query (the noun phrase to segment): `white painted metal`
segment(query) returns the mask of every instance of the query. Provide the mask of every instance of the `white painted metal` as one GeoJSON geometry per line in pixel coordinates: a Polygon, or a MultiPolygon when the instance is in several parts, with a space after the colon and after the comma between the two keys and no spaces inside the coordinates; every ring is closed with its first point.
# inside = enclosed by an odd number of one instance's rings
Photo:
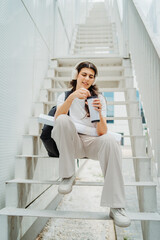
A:
{"type": "MultiPolygon", "coordinates": [[[[25,179],[21,178],[23,179],[17,178],[19,179],[15,179],[8,181],[6,181],[6,185],[8,189],[13,188],[14,189],[16,185],[21,184],[47,184],[58,185],[62,182],[61,181],[55,180],[56,181],[50,180],[45,180],[41,181],[39,180],[25,179]]],[[[127,186],[135,186],[140,187],[138,186],[144,187],[148,187],[155,186],[153,187],[157,186],[157,183],[151,182],[125,182],[124,185],[127,186]]],[[[102,182],[88,182],[80,181],[76,180],[73,184],[73,185],[82,186],[102,186],[105,184],[102,182]]],[[[11,201],[14,203],[14,201],[12,199],[11,201]]],[[[17,191],[15,188],[15,192],[17,191]]],[[[7,206],[11,206],[9,205],[7,204],[7,206]]],[[[6,191],[10,192],[8,190],[6,191]]],[[[12,205],[15,206],[14,204],[12,205]]],[[[14,191],[13,192],[14,194],[14,191]]]]}
{"type": "MultiPolygon", "coordinates": [[[[37,115],[35,114],[36,117],[33,117],[29,119],[29,135],[30,135],[40,134],[41,128],[42,130],[42,125],[39,124],[37,120],[37,117],[40,115],[38,113],[37,115]]],[[[41,113],[46,113],[43,111],[41,111],[41,113]]]]}
{"type": "MultiPolygon", "coordinates": [[[[160,113],[160,104],[159,106],[160,98],[160,93],[159,89],[160,79],[160,48],[153,34],[150,30],[146,21],[143,16],[142,12],[137,6],[135,1],[128,1],[128,24],[129,33],[128,37],[129,45],[129,50],[132,56],[136,73],[136,77],[144,110],[147,123],[147,127],[149,128],[149,135],[152,139],[152,145],[155,152],[154,158],[158,163],[159,168],[158,169],[158,176],[160,176],[160,150],[159,146],[160,138],[160,129],[159,125],[160,113]]],[[[126,13],[124,11],[124,16],[126,13]]]]}
{"type": "MultiPolygon", "coordinates": [[[[139,188],[137,191],[140,211],[150,212],[155,211],[157,211],[157,200],[156,189],[154,188],[150,188],[146,189],[139,188]]],[[[135,160],[137,161],[134,162],[135,176],[136,181],[149,181],[153,180],[152,176],[151,167],[151,161],[146,161],[145,159],[141,159],[140,161],[135,160]]],[[[140,138],[135,138],[131,139],[131,143],[133,156],[145,156],[147,155],[146,148],[146,140],[145,136],[140,138]]],[[[140,121],[136,121],[136,123],[134,118],[131,122],[129,119],[129,123],[130,133],[133,134],[142,134],[142,122],[140,121]]],[[[129,88],[128,87],[125,93],[125,100],[135,101],[136,99],[136,93],[135,89],[129,88]]],[[[148,223],[141,221],[142,228],[144,240],[149,239],[144,236],[146,236],[146,232],[148,232],[148,229],[153,228],[153,224],[152,222],[148,222],[148,223]]],[[[139,116],[138,107],[134,107],[130,104],[126,106],[128,115],[130,115],[139,116]]],[[[159,239],[157,238],[159,230],[157,227],[155,235],[156,237],[155,239],[159,239]]]]}
{"type": "Polygon", "coordinates": [[[34,137],[33,137],[29,135],[24,135],[23,137],[22,150],[22,154],[25,154],[23,155],[27,154],[31,155],[36,154],[34,150],[34,137]]]}
{"type": "Polygon", "coordinates": [[[0,221],[1,225],[0,223],[1,238],[4,240],[8,240],[9,239],[9,235],[8,228],[9,230],[8,221],[8,216],[6,215],[1,215],[0,213],[0,221]]]}
{"type": "MultiPolygon", "coordinates": [[[[18,216],[25,216],[43,217],[61,218],[65,219],[66,218],[73,219],[79,219],[106,220],[111,220],[110,216],[109,218],[109,213],[105,212],[106,213],[100,212],[84,212],[64,211],[59,211],[51,210],[53,211],[47,210],[33,210],[17,208],[8,207],[1,210],[0,211],[1,215],[18,216]]],[[[140,221],[144,220],[145,221],[151,220],[152,221],[160,221],[160,215],[157,213],[128,213],[129,217],[130,215],[131,220],[140,221]]]]}
{"type": "MultiPolygon", "coordinates": [[[[133,98],[132,99],[132,94],[134,94],[135,93],[136,95],[136,89],[134,88],[99,88],[99,91],[102,92],[127,92],[127,100],[132,100],[133,98]]],[[[67,89],[69,88],[64,89],[66,88],[53,88],[45,90],[41,89],[42,93],[43,91],[47,96],[47,91],[50,92],[61,92],[69,90],[67,89]]]]}

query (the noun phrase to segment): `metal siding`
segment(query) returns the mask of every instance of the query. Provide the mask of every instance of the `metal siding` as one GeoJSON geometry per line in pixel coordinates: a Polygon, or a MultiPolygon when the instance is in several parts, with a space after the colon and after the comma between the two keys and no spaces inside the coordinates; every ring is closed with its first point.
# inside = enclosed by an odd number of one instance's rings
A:
{"type": "Polygon", "coordinates": [[[45,5],[43,1],[24,1],[33,19],[29,15],[24,6],[20,0],[0,0],[0,29],[1,33],[0,44],[0,122],[0,194],[0,208],[4,207],[5,195],[5,186],[4,181],[14,178],[14,172],[15,156],[17,153],[21,153],[21,145],[22,135],[28,131],[28,119],[32,112],[32,102],[37,100],[42,81],[48,68],[48,64],[49,54],[54,54],[50,51],[49,53],[47,46],[53,48],[53,35],[50,34],[50,29],[52,29],[54,23],[52,14],[54,2],[49,0],[45,5]]]}

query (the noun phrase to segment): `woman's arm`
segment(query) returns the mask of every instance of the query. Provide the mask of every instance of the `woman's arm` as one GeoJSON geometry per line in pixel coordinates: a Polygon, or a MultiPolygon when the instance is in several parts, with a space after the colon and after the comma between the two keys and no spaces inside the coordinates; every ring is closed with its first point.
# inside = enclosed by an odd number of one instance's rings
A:
{"type": "Polygon", "coordinates": [[[98,136],[100,136],[106,134],[108,129],[107,127],[106,118],[104,117],[100,114],[100,122],[97,123],[97,128],[96,126],[98,136]]]}
{"type": "Polygon", "coordinates": [[[89,95],[90,97],[90,92],[88,90],[81,88],[75,91],[71,94],[69,96],[64,102],[62,105],[57,107],[57,110],[55,114],[55,120],[59,115],[63,114],[67,114],[72,103],[75,98],[84,99],[86,99],[89,95]]]}
{"type": "Polygon", "coordinates": [[[71,95],[73,94],[70,94],[69,96],[64,102],[61,106],[58,106],[55,114],[55,120],[59,115],[63,114],[67,114],[72,103],[74,99],[71,95]]]}
{"type": "Polygon", "coordinates": [[[96,128],[98,136],[100,136],[106,134],[108,129],[107,128],[106,117],[103,117],[101,112],[102,110],[102,105],[99,98],[95,99],[93,102],[93,106],[95,109],[95,110],[99,112],[100,118],[100,122],[97,123],[97,127],[96,128]]]}

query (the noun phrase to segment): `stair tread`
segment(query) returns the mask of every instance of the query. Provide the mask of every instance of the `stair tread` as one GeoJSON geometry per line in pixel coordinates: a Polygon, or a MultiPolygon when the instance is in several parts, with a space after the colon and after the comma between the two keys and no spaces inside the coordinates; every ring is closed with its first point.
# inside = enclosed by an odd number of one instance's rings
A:
{"type": "MultiPolygon", "coordinates": [[[[134,137],[140,137],[144,138],[147,136],[143,135],[121,135],[122,139],[123,138],[127,137],[125,138],[134,137]]],[[[40,137],[40,134],[23,134],[23,136],[27,136],[40,137]]],[[[38,121],[38,117],[31,117],[33,118],[37,118],[38,121]]],[[[135,118],[137,118],[136,116],[135,118]]],[[[108,119],[108,118],[107,117],[107,119],[108,119]]]]}
{"type": "MultiPolygon", "coordinates": [[[[108,76],[104,77],[98,77],[97,83],[98,85],[98,82],[103,81],[118,81],[123,80],[126,78],[123,76],[108,76]]],[[[53,75],[53,79],[57,81],[68,81],[66,82],[71,81],[71,77],[70,76],[64,77],[54,77],[53,75]]]]}
{"type": "MultiPolygon", "coordinates": [[[[130,89],[135,89],[133,88],[99,88],[99,91],[102,92],[125,92],[130,89]]],[[[61,92],[70,90],[67,88],[47,88],[45,89],[41,89],[43,90],[47,90],[51,92],[61,92]]]]}
{"type": "MultiPolygon", "coordinates": [[[[137,101],[108,101],[107,99],[107,105],[124,105],[131,104],[136,103],[134,104],[139,104],[139,102],[137,101]]],[[[42,102],[37,102],[35,103],[40,103],[50,105],[56,105],[56,101],[40,101],[42,102]]]]}
{"type": "MultiPolygon", "coordinates": [[[[53,158],[46,155],[29,155],[23,154],[25,155],[21,154],[23,155],[16,155],[17,158],[29,157],[27,158],[31,157],[30,158],[34,157],[33,158],[35,157],[36,158],[53,158]]],[[[135,156],[137,157],[133,156],[135,157],[131,156],[127,156],[129,157],[122,157],[122,159],[151,159],[151,157],[145,156],[135,156]]]]}
{"type": "Polygon", "coordinates": [[[83,47],[84,50],[85,47],[89,49],[95,47],[95,48],[102,47],[100,48],[105,48],[109,47],[114,46],[114,42],[113,41],[111,42],[102,43],[104,42],[95,43],[97,42],[87,43],[75,43],[75,49],[76,47],[78,51],[80,47],[83,47]]]}
{"type": "MultiPolygon", "coordinates": [[[[136,137],[142,138],[146,138],[146,136],[144,135],[121,135],[122,138],[130,138],[128,137],[135,138],[133,137],[137,138],[136,137]]],[[[40,137],[40,134],[23,134],[23,136],[29,136],[36,137],[40,137]]],[[[38,117],[33,117],[36,118],[38,119],[38,117]]]]}
{"type": "Polygon", "coordinates": [[[102,24],[104,25],[100,24],[95,25],[91,24],[78,24],[78,26],[83,28],[84,26],[84,28],[89,27],[94,27],[92,28],[99,27],[97,28],[101,27],[105,27],[106,28],[108,26],[115,26],[115,23],[110,23],[106,24],[102,24]]]}
{"type": "MultiPolygon", "coordinates": [[[[6,184],[19,183],[37,184],[49,184],[60,185],[58,184],[62,181],[54,180],[38,180],[26,179],[22,179],[16,178],[18,179],[13,179],[5,182],[6,184]]],[[[156,182],[149,181],[147,182],[140,181],[138,182],[132,181],[134,182],[125,182],[124,185],[127,186],[157,186],[156,182]]],[[[94,182],[88,181],[90,182],[86,181],[77,181],[77,179],[73,185],[80,186],[103,186],[104,184],[104,182],[94,182]]]]}
{"type": "MultiPolygon", "coordinates": [[[[122,56],[115,54],[108,54],[104,57],[103,55],[101,56],[96,54],[91,56],[89,54],[88,58],[87,56],[85,56],[89,59],[87,60],[91,59],[95,61],[98,60],[100,60],[102,64],[104,64],[106,60],[109,64],[110,60],[121,61],[123,60],[123,56],[122,56]]],[[[72,62],[76,63],[76,62],[84,60],[84,56],[78,55],[79,54],[72,56],[65,56],[67,57],[60,56],[56,56],[52,59],[51,60],[51,61],[55,60],[62,61],[62,60],[68,62],[68,63],[72,62]]]]}
{"type": "MultiPolygon", "coordinates": [[[[20,208],[8,207],[7,207],[0,210],[0,215],[13,216],[17,216],[36,217],[51,217],[55,218],[82,219],[87,219],[106,220],[112,220],[109,216],[109,211],[107,212],[95,212],[69,211],[65,211],[45,210],[25,209],[20,208]]],[[[160,215],[156,212],[127,212],[127,213],[131,220],[141,220],[160,221],[160,215]]]]}
{"type": "MultiPolygon", "coordinates": [[[[113,70],[114,71],[120,71],[124,70],[124,67],[122,66],[102,66],[104,67],[100,66],[98,68],[99,71],[109,71],[113,70]]],[[[59,67],[51,68],[49,69],[53,69],[59,72],[69,72],[73,70],[73,67],[67,66],[69,67],[59,67]]]]}

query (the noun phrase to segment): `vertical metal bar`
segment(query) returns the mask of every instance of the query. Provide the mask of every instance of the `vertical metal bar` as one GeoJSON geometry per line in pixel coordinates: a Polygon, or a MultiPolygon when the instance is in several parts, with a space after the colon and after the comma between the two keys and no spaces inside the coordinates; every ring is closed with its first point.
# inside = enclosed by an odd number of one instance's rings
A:
{"type": "Polygon", "coordinates": [[[0,215],[0,231],[1,239],[5,240],[9,240],[9,238],[8,231],[9,233],[8,228],[8,216],[2,215],[0,215]]]}
{"type": "Polygon", "coordinates": [[[129,22],[128,13],[129,15],[128,10],[129,12],[128,4],[128,0],[123,0],[123,21],[122,25],[123,31],[123,57],[125,58],[129,58],[129,25],[128,20],[129,22]]]}

